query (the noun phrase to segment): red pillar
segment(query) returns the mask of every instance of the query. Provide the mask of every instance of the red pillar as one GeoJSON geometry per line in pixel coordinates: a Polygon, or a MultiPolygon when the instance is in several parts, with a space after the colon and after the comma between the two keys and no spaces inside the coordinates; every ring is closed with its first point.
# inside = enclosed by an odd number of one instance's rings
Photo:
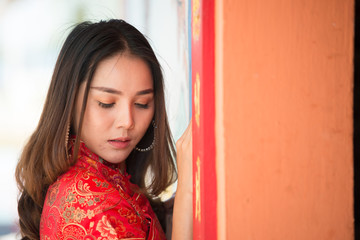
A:
{"type": "Polygon", "coordinates": [[[194,149],[193,154],[194,163],[193,167],[194,185],[194,239],[204,239],[209,240],[217,238],[217,216],[216,212],[217,202],[217,188],[215,162],[215,130],[214,126],[215,114],[214,81],[214,1],[192,0],[192,74],[193,108],[193,145],[194,149]]]}

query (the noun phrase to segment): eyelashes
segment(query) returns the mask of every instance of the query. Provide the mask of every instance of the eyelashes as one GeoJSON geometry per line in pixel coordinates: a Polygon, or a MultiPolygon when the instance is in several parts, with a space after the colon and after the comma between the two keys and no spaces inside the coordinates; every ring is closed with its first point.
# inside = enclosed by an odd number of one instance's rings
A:
{"type": "Polygon", "coordinates": [[[135,107],[136,106],[143,109],[147,109],[150,107],[148,106],[150,105],[146,104],[135,103],[135,107]]]}
{"type": "MultiPolygon", "coordinates": [[[[112,108],[115,104],[116,103],[111,103],[109,104],[98,101],[98,105],[102,108],[107,109],[112,108]]],[[[135,106],[142,109],[147,109],[150,107],[148,106],[150,105],[146,104],[135,103],[135,106]]]]}
{"type": "Polygon", "coordinates": [[[110,104],[103,103],[99,101],[98,100],[98,105],[102,108],[106,108],[104,109],[110,108],[114,106],[114,103],[110,103],[110,104]]]}

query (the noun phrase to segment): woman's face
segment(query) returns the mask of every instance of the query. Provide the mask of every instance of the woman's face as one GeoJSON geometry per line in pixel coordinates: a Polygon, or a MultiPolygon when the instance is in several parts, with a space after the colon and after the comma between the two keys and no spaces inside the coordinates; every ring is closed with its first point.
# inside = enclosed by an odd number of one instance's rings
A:
{"type": "MultiPolygon", "coordinates": [[[[151,122],[154,114],[154,96],[153,81],[150,69],[146,63],[141,59],[127,53],[123,53],[102,61],[97,68],[92,82],[90,88],[84,117],[81,135],[81,139],[86,145],[91,150],[102,158],[112,163],[119,163],[125,160],[141,139],[145,133],[151,122]]],[[[84,82],[80,87],[76,103],[75,126],[78,126],[83,99],[86,83],[84,82]]]]}

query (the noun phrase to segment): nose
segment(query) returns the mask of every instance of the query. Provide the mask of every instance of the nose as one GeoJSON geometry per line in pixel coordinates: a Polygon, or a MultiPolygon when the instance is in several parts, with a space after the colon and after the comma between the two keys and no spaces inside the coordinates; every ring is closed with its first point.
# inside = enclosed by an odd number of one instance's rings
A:
{"type": "Polygon", "coordinates": [[[116,126],[117,128],[132,129],[134,126],[134,122],[132,109],[130,104],[123,104],[123,106],[121,106],[117,112],[116,121],[116,126]]]}

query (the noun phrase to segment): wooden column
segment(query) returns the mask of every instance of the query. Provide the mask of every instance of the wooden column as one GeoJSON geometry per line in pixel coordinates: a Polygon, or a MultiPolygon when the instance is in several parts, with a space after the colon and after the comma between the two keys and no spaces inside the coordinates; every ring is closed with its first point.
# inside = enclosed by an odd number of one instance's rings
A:
{"type": "MultiPolygon", "coordinates": [[[[216,143],[218,174],[219,209],[223,209],[218,219],[218,239],[244,239],[261,240],[280,239],[305,240],[353,239],[353,182],[352,109],[354,0],[328,0],[324,1],[304,0],[285,1],[279,0],[217,0],[215,9],[216,15],[216,59],[216,143]]],[[[200,82],[200,90],[206,83],[200,82]]],[[[203,198],[208,199],[206,191],[203,198]]],[[[200,75],[200,81],[206,76],[200,75]]]]}

